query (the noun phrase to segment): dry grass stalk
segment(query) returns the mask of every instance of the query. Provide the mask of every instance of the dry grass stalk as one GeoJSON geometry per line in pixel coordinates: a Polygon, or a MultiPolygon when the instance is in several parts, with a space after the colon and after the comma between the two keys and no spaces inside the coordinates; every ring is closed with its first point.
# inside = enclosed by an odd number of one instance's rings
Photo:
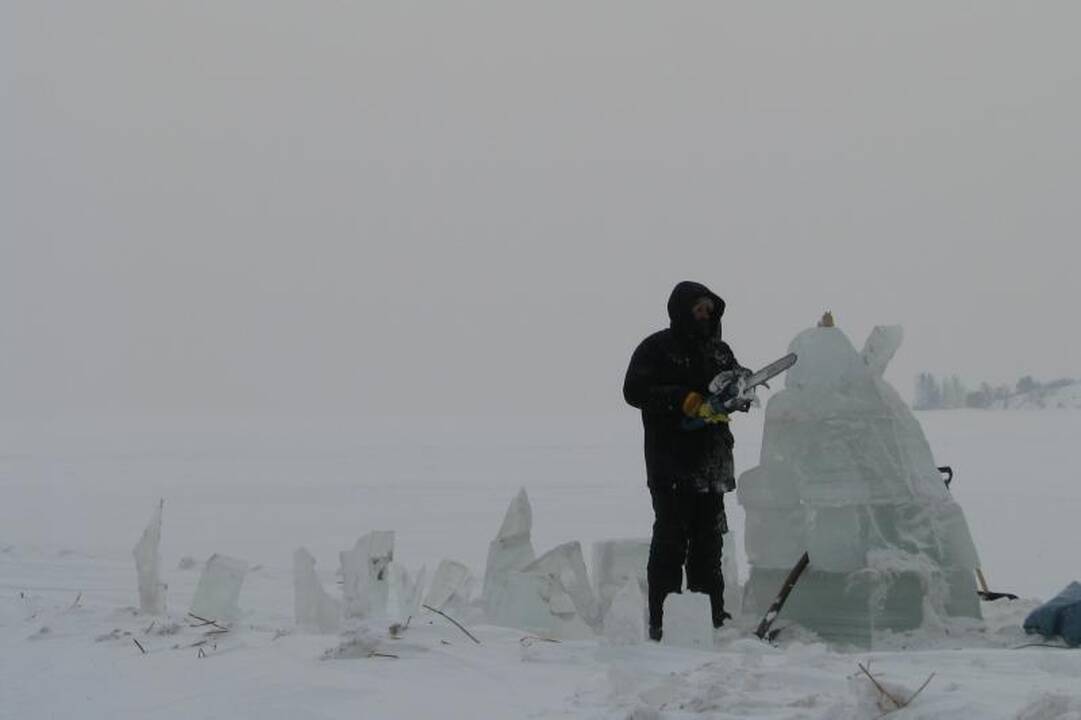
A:
{"type": "Polygon", "coordinates": [[[442,611],[425,604],[423,608],[436,613],[444,617],[456,626],[472,640],[477,644],[482,644],[480,640],[473,635],[463,626],[457,621],[442,611]]]}
{"type": "Polygon", "coordinates": [[[200,622],[192,627],[201,627],[209,625],[224,631],[228,631],[229,628],[220,624],[214,620],[204,618],[189,612],[188,616],[200,622]]]}
{"type": "Polygon", "coordinates": [[[858,663],[858,667],[863,674],[867,676],[884,698],[888,700],[892,703],[893,707],[885,712],[881,717],[908,706],[915,698],[921,694],[935,676],[933,671],[924,682],[910,697],[905,700],[899,700],[884,688],[862,663],[858,663]]]}

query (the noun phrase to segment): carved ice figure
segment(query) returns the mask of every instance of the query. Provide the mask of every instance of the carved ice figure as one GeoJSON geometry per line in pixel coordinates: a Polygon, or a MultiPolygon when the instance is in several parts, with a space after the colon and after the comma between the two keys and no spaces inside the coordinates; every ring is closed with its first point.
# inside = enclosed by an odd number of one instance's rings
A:
{"type": "Polygon", "coordinates": [[[767,405],[760,465],[742,474],[737,495],[746,512],[745,542],[752,573],[743,596],[747,611],[763,612],[804,550],[812,561],[787,602],[784,614],[831,640],[870,646],[874,629],[908,630],[923,623],[925,606],[945,615],[981,616],[972,573],[979,563],[963,513],[945,487],[919,423],[896,391],[884,380],[883,373],[902,341],[901,327],[875,327],[860,354],[838,327],[818,327],[801,332],[789,346],[800,358],[787,375],[785,389],[773,396],[767,405]]]}

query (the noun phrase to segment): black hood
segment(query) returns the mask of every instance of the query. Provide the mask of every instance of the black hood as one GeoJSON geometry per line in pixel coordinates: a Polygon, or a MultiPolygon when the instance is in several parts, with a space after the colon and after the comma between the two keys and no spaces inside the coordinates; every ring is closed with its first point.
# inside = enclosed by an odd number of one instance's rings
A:
{"type": "Polygon", "coordinates": [[[682,281],[675,286],[668,300],[667,307],[671,329],[678,335],[687,339],[695,337],[695,333],[692,312],[693,305],[702,297],[708,297],[712,299],[716,308],[712,318],[713,326],[711,334],[717,337],[721,319],[725,310],[725,301],[704,285],[691,281],[682,281]]]}

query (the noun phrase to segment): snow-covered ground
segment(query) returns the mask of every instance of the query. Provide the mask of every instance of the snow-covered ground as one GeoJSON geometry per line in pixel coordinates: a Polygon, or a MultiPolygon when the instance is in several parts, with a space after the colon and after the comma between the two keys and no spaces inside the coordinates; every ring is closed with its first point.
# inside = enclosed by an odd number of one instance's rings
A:
{"type": "MultiPolygon", "coordinates": [[[[747,636],[753,617],[719,636],[715,653],[651,645],[615,647],[596,642],[546,642],[506,628],[471,627],[481,646],[441,618],[425,613],[397,640],[374,624],[362,646],[387,656],[322,660],[342,639],[294,632],[291,560],[297,546],[311,550],[325,586],[334,589],[338,554],[369,529],[397,530],[396,557],[414,570],[448,557],[465,562],[479,575],[507,504],[520,486],[528,489],[534,512],[533,541],[538,553],[567,540],[591,541],[648,535],[651,518],[641,459],[640,427],[630,411],[617,417],[585,420],[486,418],[289,423],[157,422],[2,427],[0,446],[0,718],[230,718],[665,717],[877,718],[884,710],[857,662],[904,695],[913,693],[933,671],[936,677],[900,717],[1081,718],[1081,652],[1047,647],[1013,648],[1032,641],[1018,627],[1034,600],[985,604],[985,621],[894,638],[876,652],[843,652],[792,629],[775,649],[747,636]],[[239,601],[246,615],[228,634],[210,635],[184,621],[200,568],[178,569],[182,557],[204,560],[215,551],[242,558],[253,564],[239,601]],[[165,499],[162,551],[171,620],[150,621],[130,609],[138,602],[131,552],[160,497],[165,499]]],[[[1033,413],[958,411],[919,414],[938,461],[956,469],[954,493],[964,509],[992,588],[1045,599],[1081,575],[1077,554],[1081,480],[1074,453],[1081,430],[1081,412],[1033,413]]],[[[761,433],[760,411],[736,426],[738,470],[756,465],[761,433]]],[[[742,556],[742,512],[732,502],[730,546],[742,556]]]]}

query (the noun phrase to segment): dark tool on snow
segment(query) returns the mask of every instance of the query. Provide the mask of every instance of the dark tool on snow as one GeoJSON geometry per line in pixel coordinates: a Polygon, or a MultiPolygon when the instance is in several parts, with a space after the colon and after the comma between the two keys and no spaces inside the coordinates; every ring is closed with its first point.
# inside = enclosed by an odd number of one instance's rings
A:
{"type": "MultiPolygon", "coordinates": [[[[783,586],[755,631],[755,635],[760,639],[766,639],[771,626],[779,614],[793,588],[800,577],[809,564],[809,554],[805,551],[787,577],[783,586]]],[[[770,640],[774,636],[770,635],[770,640]]]]}
{"type": "MultiPolygon", "coordinates": [[[[985,576],[980,568],[976,568],[975,572],[979,585],[977,593],[981,600],[988,601],[993,601],[1004,598],[1014,600],[1018,599],[1017,594],[990,591],[985,576]]],[[[943,474],[943,481],[948,490],[954,477],[954,473],[951,466],[941,466],[937,468],[939,472],[943,474]]]]}
{"type": "Polygon", "coordinates": [[[981,569],[977,568],[975,571],[980,587],[977,593],[982,600],[987,601],[992,601],[1004,598],[1012,600],[1018,599],[1018,595],[1011,593],[994,592],[989,590],[987,582],[981,569]]]}
{"type": "MultiPolygon", "coordinates": [[[[729,413],[743,406],[749,405],[753,398],[753,389],[764,385],[768,387],[768,381],[793,366],[797,360],[797,354],[790,353],[754,372],[743,375],[730,372],[720,373],[710,384],[711,395],[705,401],[716,413],[729,413]]],[[[708,422],[701,418],[685,418],[682,424],[683,430],[696,430],[706,426],[708,422]]]]}
{"type": "Polygon", "coordinates": [[[951,466],[941,466],[936,469],[943,475],[943,481],[947,488],[949,488],[953,478],[954,473],[951,466]]]}

